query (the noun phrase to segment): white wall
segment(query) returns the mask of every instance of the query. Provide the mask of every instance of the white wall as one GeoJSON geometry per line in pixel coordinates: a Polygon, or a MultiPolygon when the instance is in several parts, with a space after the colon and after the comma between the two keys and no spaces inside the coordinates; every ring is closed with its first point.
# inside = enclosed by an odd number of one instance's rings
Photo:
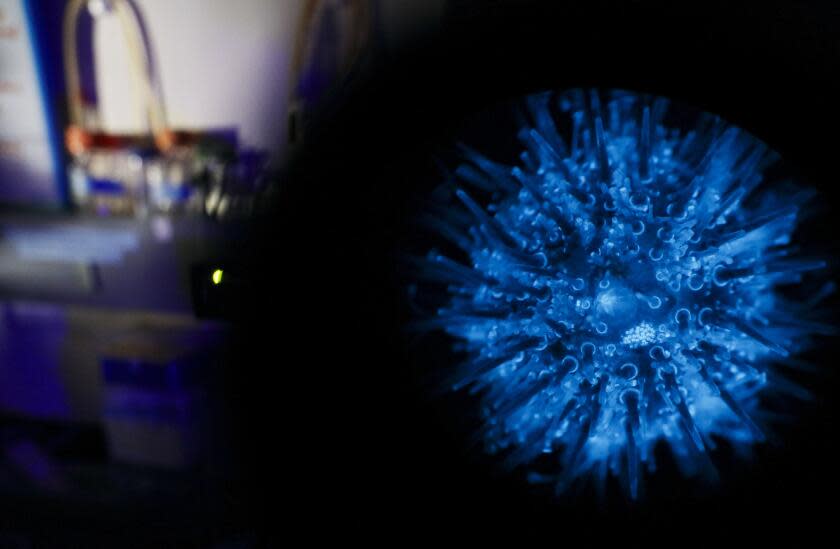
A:
{"type": "MultiPolygon", "coordinates": [[[[152,37],[170,123],[175,128],[202,128],[237,126],[240,130],[240,139],[244,144],[276,151],[281,150],[285,141],[285,117],[289,86],[289,70],[294,29],[303,0],[137,0],[152,37]]],[[[96,29],[97,73],[102,118],[106,128],[117,131],[138,131],[143,129],[143,117],[134,102],[126,61],[127,57],[118,24],[113,18],[106,18],[96,29]]]]}
{"type": "MultiPolygon", "coordinates": [[[[247,145],[282,152],[286,141],[286,117],[291,81],[290,69],[296,29],[305,0],[136,0],[144,14],[153,40],[169,119],[174,127],[199,128],[234,126],[240,127],[240,140],[247,145]]],[[[97,66],[101,110],[105,127],[112,130],[137,131],[143,129],[143,116],[133,103],[130,78],[125,62],[127,57],[116,21],[106,20],[97,27],[96,41],[100,62],[97,66]]],[[[398,45],[402,36],[410,35],[419,26],[433,23],[443,10],[444,0],[379,0],[386,47],[398,45]]]]}

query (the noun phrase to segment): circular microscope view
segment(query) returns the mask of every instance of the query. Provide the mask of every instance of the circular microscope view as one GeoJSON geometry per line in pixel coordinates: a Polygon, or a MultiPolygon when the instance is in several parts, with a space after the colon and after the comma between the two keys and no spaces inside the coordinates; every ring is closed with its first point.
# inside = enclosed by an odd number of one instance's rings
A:
{"type": "Polygon", "coordinates": [[[804,393],[781,374],[800,363],[793,356],[807,348],[813,336],[831,330],[816,305],[833,291],[824,260],[797,248],[796,230],[815,193],[777,174],[778,156],[759,140],[711,114],[680,107],[665,99],[623,91],[576,90],[528,96],[523,102],[518,163],[502,164],[467,146],[461,146],[461,163],[439,187],[421,217],[436,244],[414,263],[411,294],[426,305],[416,319],[415,328],[448,334],[454,356],[466,357],[449,376],[447,389],[479,396],[482,445],[505,468],[525,468],[530,482],[546,482],[562,494],[579,478],[601,484],[614,475],[629,498],[641,497],[645,470],[655,475],[654,448],[664,442],[682,473],[691,475],[714,469],[708,454],[724,441],[742,455],[772,432],[763,403],[799,397],[804,393]]]}

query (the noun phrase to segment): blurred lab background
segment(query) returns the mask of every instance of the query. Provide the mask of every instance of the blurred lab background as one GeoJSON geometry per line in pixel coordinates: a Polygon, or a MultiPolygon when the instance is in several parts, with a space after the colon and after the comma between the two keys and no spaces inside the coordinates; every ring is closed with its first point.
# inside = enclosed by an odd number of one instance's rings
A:
{"type": "Polygon", "coordinates": [[[257,541],[249,529],[247,495],[237,487],[239,465],[230,419],[231,391],[225,380],[226,346],[237,311],[236,288],[245,283],[234,252],[249,238],[249,224],[272,199],[286,163],[301,146],[322,105],[418,28],[434,24],[444,7],[440,0],[0,0],[0,547],[76,546],[81,547],[250,547],[257,541]]]}

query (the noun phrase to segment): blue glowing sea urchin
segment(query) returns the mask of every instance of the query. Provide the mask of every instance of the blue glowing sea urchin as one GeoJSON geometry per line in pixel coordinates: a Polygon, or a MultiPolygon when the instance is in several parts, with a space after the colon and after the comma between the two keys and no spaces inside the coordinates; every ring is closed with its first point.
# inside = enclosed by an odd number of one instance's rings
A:
{"type": "Polygon", "coordinates": [[[432,250],[419,263],[417,275],[446,287],[443,305],[424,324],[443,329],[468,356],[455,375],[453,389],[469,388],[481,397],[485,448],[503,455],[510,466],[534,464],[543,455],[556,456],[557,474],[547,476],[560,487],[588,472],[603,480],[609,471],[622,480],[631,497],[637,497],[642,463],[653,469],[653,446],[665,440],[682,469],[691,471],[719,437],[739,446],[763,440],[762,430],[754,420],[760,390],[773,383],[772,362],[801,350],[820,325],[808,320],[810,307],[832,289],[831,283],[814,293],[810,303],[787,299],[778,288],[802,281],[803,273],[824,267],[826,262],[797,257],[790,239],[809,191],[779,192],[761,180],[776,156],[762,142],[708,114],[700,115],[690,132],[668,123],[669,101],[615,91],[602,106],[599,93],[575,90],[561,95],[541,94],[527,98],[528,121],[518,135],[525,148],[518,166],[504,166],[464,147],[465,162],[455,171],[452,192],[462,206],[441,208],[425,217],[454,247],[451,253],[432,250]],[[569,131],[560,131],[558,108],[569,131]]]}

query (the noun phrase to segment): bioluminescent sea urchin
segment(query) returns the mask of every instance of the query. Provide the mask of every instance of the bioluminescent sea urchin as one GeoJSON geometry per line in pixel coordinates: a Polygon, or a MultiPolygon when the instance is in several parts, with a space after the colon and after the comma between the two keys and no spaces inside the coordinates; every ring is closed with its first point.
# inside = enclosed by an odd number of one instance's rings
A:
{"type": "Polygon", "coordinates": [[[459,250],[447,255],[434,249],[418,263],[417,276],[444,284],[445,304],[421,324],[445,330],[469,356],[455,375],[454,389],[469,388],[481,395],[485,444],[513,466],[532,464],[543,454],[557,457],[557,486],[590,471],[603,481],[609,471],[622,479],[632,497],[637,497],[642,463],[653,469],[653,447],[665,440],[682,468],[691,470],[719,436],[741,446],[764,439],[754,419],[758,393],[773,382],[772,362],[801,350],[820,325],[808,320],[810,307],[833,288],[830,283],[814,294],[812,304],[786,299],[778,288],[801,281],[805,272],[825,267],[825,262],[797,257],[790,241],[801,207],[812,193],[800,190],[782,192],[761,179],[776,155],[755,138],[711,115],[699,115],[689,131],[667,122],[669,103],[663,99],[649,100],[628,92],[614,92],[602,106],[600,93],[576,91],[561,95],[543,94],[527,98],[530,119],[518,135],[525,147],[518,166],[501,165],[465,147],[466,161],[456,170],[451,189],[461,206],[438,209],[426,219],[459,250]],[[555,110],[567,117],[569,140],[563,138],[555,110]]]}

